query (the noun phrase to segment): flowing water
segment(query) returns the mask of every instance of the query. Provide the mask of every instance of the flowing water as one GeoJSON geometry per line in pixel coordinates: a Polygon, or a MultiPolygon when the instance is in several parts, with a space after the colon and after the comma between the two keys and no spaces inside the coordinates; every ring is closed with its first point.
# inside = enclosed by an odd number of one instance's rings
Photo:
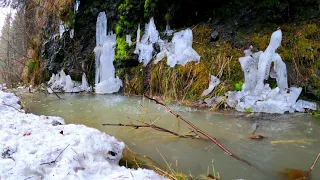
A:
{"type": "MultiPolygon", "coordinates": [[[[60,116],[65,119],[66,123],[82,124],[99,129],[125,142],[135,152],[148,156],[158,163],[161,167],[166,168],[166,161],[175,170],[198,177],[202,174],[206,174],[209,169],[212,174],[212,160],[214,160],[215,169],[223,179],[238,179],[255,180],[280,179],[278,171],[289,168],[308,170],[320,149],[320,120],[304,114],[269,115],[265,114],[256,115],[243,114],[232,111],[213,111],[203,110],[177,105],[170,105],[174,111],[181,115],[209,134],[215,137],[232,152],[249,161],[260,170],[249,166],[229,156],[211,142],[199,139],[185,139],[177,138],[169,134],[146,128],[135,129],[128,127],[102,126],[103,123],[139,124],[138,120],[154,124],[185,135],[191,130],[182,122],[178,122],[174,116],[169,113],[161,106],[142,98],[127,97],[118,95],[100,95],[68,94],[60,95],[64,100],[59,100],[53,95],[47,96],[43,94],[23,94],[22,99],[32,113],[46,115],[60,116]],[[268,137],[266,139],[259,141],[248,138],[255,129],[257,120],[260,126],[255,133],[268,137]]],[[[313,173],[313,179],[320,179],[320,163],[315,166],[313,173]]]]}

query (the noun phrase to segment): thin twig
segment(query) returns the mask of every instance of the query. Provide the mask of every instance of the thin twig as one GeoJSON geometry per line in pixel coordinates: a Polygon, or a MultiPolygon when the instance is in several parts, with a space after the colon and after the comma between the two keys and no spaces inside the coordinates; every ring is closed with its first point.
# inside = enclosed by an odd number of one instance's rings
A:
{"type": "Polygon", "coordinates": [[[55,95],[60,99],[63,99],[50,87],[52,86],[48,86],[55,95]]]}
{"type": "Polygon", "coordinates": [[[57,162],[57,160],[61,155],[69,146],[71,144],[68,144],[59,154],[55,159],[55,160],[50,162],[39,164],[42,165],[49,164],[49,165],[57,162]]]}
{"type": "Polygon", "coordinates": [[[313,163],[309,171],[309,178],[311,178],[311,174],[314,167],[320,157],[320,151],[313,163]]]}
{"type": "Polygon", "coordinates": [[[141,128],[151,128],[155,130],[163,132],[167,132],[168,133],[176,136],[180,138],[199,138],[195,135],[182,135],[169,130],[156,125],[147,123],[141,121],[137,121],[139,122],[144,124],[145,125],[128,124],[121,124],[123,123],[115,124],[110,123],[104,124],[101,125],[106,126],[117,126],[128,127],[132,127],[136,129],[141,128]]]}

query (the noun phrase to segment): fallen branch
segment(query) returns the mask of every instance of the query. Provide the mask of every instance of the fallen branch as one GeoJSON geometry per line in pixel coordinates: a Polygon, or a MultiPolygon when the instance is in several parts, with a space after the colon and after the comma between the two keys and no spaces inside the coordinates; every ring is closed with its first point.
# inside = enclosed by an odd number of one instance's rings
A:
{"type": "Polygon", "coordinates": [[[71,144],[68,144],[59,154],[55,159],[56,160],[54,160],[50,162],[39,164],[42,165],[48,164],[49,165],[57,162],[57,160],[61,155],[69,146],[71,144]]]}
{"type": "MultiPolygon", "coordinates": [[[[236,159],[243,162],[248,165],[253,167],[253,165],[251,163],[244,159],[238,156],[230,151],[219,142],[218,140],[207,133],[203,131],[189,121],[173,111],[169,106],[164,103],[152,98],[145,94],[143,94],[144,97],[150,100],[155,102],[155,103],[163,106],[172,114],[178,119],[183,121],[191,127],[195,132],[200,134],[206,137],[210,140],[215,144],[227,154],[236,159]]],[[[127,83],[128,86],[135,90],[135,92],[138,92],[131,84],[127,83]]]]}
{"type": "Polygon", "coordinates": [[[180,138],[199,138],[195,135],[182,135],[169,130],[153,124],[149,124],[144,122],[138,121],[140,122],[144,124],[145,125],[128,124],[120,124],[122,123],[116,124],[111,124],[113,123],[101,124],[104,126],[117,126],[128,127],[132,127],[136,129],[141,128],[151,128],[158,131],[165,132],[171,134],[180,138]]]}
{"type": "Polygon", "coordinates": [[[60,99],[62,99],[51,87],[49,84],[48,86],[55,95],[60,99]]]}
{"type": "Polygon", "coordinates": [[[320,153],[319,153],[313,163],[309,171],[309,178],[311,178],[311,174],[314,167],[320,157],[320,153]]]}

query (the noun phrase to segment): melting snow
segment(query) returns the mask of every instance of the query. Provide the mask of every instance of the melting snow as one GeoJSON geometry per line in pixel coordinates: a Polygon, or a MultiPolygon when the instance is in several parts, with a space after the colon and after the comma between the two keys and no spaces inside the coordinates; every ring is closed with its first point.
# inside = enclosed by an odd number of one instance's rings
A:
{"type": "Polygon", "coordinates": [[[160,180],[165,178],[157,174],[153,171],[144,169],[129,169],[118,165],[125,144],[108,135],[97,130],[83,125],[75,125],[73,124],[65,125],[63,119],[59,117],[38,116],[31,114],[26,114],[18,103],[19,99],[11,93],[7,93],[0,91],[0,149],[2,157],[0,159],[0,179],[14,180],[19,179],[117,179],[122,180],[145,179],[151,179],[160,180]]]}

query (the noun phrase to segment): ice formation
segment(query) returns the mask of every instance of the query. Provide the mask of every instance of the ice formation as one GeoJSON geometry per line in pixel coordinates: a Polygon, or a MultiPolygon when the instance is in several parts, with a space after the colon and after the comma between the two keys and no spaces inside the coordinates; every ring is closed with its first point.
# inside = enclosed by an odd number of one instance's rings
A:
{"type": "Polygon", "coordinates": [[[19,104],[19,98],[13,94],[0,91],[0,151],[2,155],[0,159],[0,175],[1,179],[11,180],[24,179],[49,179],[53,180],[66,179],[77,179],[81,180],[90,179],[96,179],[139,180],[149,179],[160,180],[166,179],[153,171],[145,169],[131,169],[118,165],[120,159],[125,146],[124,142],[120,142],[114,137],[106,134],[96,129],[80,125],[71,124],[65,125],[64,121],[61,117],[44,116],[40,116],[32,114],[26,114],[19,104]]]}
{"type": "Polygon", "coordinates": [[[96,30],[96,46],[94,50],[95,54],[96,63],[95,92],[99,94],[102,94],[118,92],[122,85],[122,81],[117,77],[115,79],[115,69],[113,64],[115,53],[116,39],[116,35],[111,32],[107,35],[107,20],[105,12],[100,12],[97,19],[96,30]]]}
{"type": "Polygon", "coordinates": [[[153,53],[153,44],[158,42],[159,38],[160,40],[159,34],[154,23],[154,19],[152,18],[151,18],[148,24],[145,25],[145,32],[140,41],[140,24],[138,27],[137,35],[136,48],[134,52],[134,53],[139,55],[139,59],[138,57],[139,62],[144,64],[145,67],[150,61],[151,61],[153,53]]]}
{"type": "Polygon", "coordinates": [[[60,24],[59,27],[59,32],[60,38],[62,38],[64,31],[65,33],[65,28],[63,24],[60,24]]]}
{"type": "Polygon", "coordinates": [[[131,36],[130,35],[126,35],[126,41],[130,47],[132,45],[131,36]]]}
{"type": "Polygon", "coordinates": [[[269,45],[264,52],[260,51],[256,53],[251,53],[252,46],[247,50],[245,50],[245,56],[240,58],[239,59],[244,75],[244,83],[241,91],[228,92],[226,95],[228,105],[235,108],[239,111],[263,112],[268,113],[279,113],[281,114],[288,111],[291,112],[297,111],[302,112],[306,109],[311,109],[316,110],[316,104],[314,103],[301,100],[297,101],[302,89],[295,87],[288,88],[287,75],[287,71],[285,63],[282,60],[280,55],[275,50],[280,46],[282,35],[281,30],[277,30],[272,34],[269,45]],[[263,82],[270,77],[276,79],[277,83],[277,88],[272,89],[268,86],[270,85],[263,82]]]}
{"type": "Polygon", "coordinates": [[[157,63],[165,57],[167,56],[167,63],[170,67],[174,67],[177,64],[185,65],[189,62],[194,61],[200,61],[200,57],[198,53],[192,48],[193,39],[192,30],[188,28],[185,30],[183,30],[179,32],[174,33],[173,39],[170,43],[166,43],[162,46],[161,47],[161,52],[158,53],[156,57],[155,63],[157,63]]]}
{"type": "MultiPolygon", "coordinates": [[[[193,61],[199,61],[200,57],[196,51],[192,47],[192,43],[193,39],[192,30],[188,28],[179,32],[174,33],[174,36],[171,42],[168,42],[159,38],[159,33],[156,28],[153,17],[149,22],[145,27],[145,32],[140,41],[140,24],[138,27],[137,33],[136,48],[134,53],[139,55],[138,60],[146,66],[150,61],[153,57],[154,50],[153,46],[156,42],[160,47],[160,51],[156,57],[155,63],[157,63],[164,58],[167,57],[167,63],[170,67],[174,67],[177,64],[185,65],[187,63],[193,61]]],[[[171,36],[174,31],[170,29],[168,24],[164,33],[168,36],[171,36]]]]}
{"type": "Polygon", "coordinates": [[[70,38],[73,39],[74,37],[74,29],[71,29],[69,32],[70,38]]]}
{"type": "Polygon", "coordinates": [[[220,83],[220,81],[216,76],[210,75],[210,80],[208,89],[204,90],[201,96],[206,96],[211,93],[216,86],[220,83]]]}
{"type": "Polygon", "coordinates": [[[82,83],[76,82],[72,80],[70,75],[66,75],[64,71],[62,69],[59,73],[55,74],[53,74],[48,82],[48,89],[47,89],[49,93],[57,92],[61,92],[72,93],[84,91],[90,91],[91,89],[88,84],[85,73],[83,73],[82,78],[82,83]]]}
{"type": "Polygon", "coordinates": [[[172,36],[172,35],[174,31],[170,29],[170,26],[168,25],[166,25],[166,29],[164,33],[164,34],[168,36],[172,36]]]}
{"type": "Polygon", "coordinates": [[[76,0],[75,4],[74,5],[74,13],[76,14],[80,5],[80,0],[76,0]]]}

